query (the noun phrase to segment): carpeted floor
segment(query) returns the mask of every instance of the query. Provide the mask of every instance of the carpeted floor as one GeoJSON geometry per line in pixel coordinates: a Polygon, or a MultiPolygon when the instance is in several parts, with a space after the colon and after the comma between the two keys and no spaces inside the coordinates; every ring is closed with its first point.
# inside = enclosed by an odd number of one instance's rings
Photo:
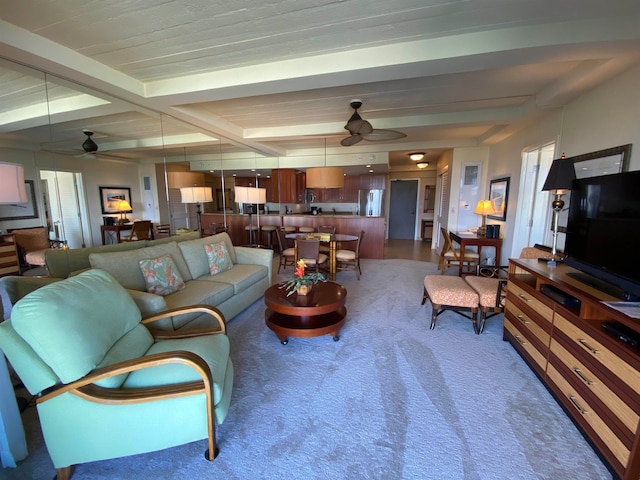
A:
{"type": "MultiPolygon", "coordinates": [[[[264,305],[260,300],[230,322],[228,327],[236,376],[230,414],[218,430],[220,456],[211,464],[203,459],[204,441],[153,453],[77,466],[73,479],[176,479],[181,478],[268,479],[557,479],[565,478],[612,479],[610,473],[545,388],[507,342],[502,342],[502,315],[489,320],[482,336],[474,335],[470,321],[450,312],[440,315],[435,331],[428,330],[430,305],[421,306],[423,276],[435,272],[434,264],[405,260],[364,260],[362,281],[356,281],[354,272],[340,272],[339,281],[347,287],[347,322],[337,343],[328,336],[305,339],[292,338],[284,347],[264,324],[264,305]]],[[[54,472],[39,433],[33,407],[24,413],[31,455],[17,468],[0,471],[2,479],[51,479],[54,472]]],[[[290,268],[280,279],[287,279],[292,272],[290,268]]]]}

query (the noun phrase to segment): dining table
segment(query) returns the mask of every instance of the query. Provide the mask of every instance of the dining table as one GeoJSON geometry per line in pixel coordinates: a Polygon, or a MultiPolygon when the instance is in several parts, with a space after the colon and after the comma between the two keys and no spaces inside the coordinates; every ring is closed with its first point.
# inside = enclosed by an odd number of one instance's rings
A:
{"type": "Polygon", "coordinates": [[[343,242],[351,242],[359,240],[357,235],[344,234],[316,233],[290,233],[284,236],[289,239],[298,239],[298,238],[319,240],[322,243],[329,245],[329,280],[334,281],[336,280],[337,264],[336,254],[339,245],[343,242]]]}
{"type": "MultiPolygon", "coordinates": [[[[473,232],[449,232],[449,235],[452,241],[460,244],[460,252],[463,259],[466,246],[476,246],[478,249],[478,254],[480,260],[481,258],[481,249],[484,247],[495,247],[495,265],[499,267],[501,258],[502,238],[492,238],[480,235],[473,232]]],[[[459,276],[462,276],[463,262],[459,262],[459,276]]]]}

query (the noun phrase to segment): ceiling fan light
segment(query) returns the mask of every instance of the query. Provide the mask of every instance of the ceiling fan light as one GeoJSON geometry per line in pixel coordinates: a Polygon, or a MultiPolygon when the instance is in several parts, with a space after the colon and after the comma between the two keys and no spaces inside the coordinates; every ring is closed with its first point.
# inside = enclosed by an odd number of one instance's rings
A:
{"type": "Polygon", "coordinates": [[[419,169],[424,169],[428,167],[429,163],[427,162],[420,162],[416,164],[419,169]]]}
{"type": "Polygon", "coordinates": [[[409,158],[414,161],[419,161],[423,159],[425,155],[425,153],[423,152],[417,152],[409,154],[409,158]]]}
{"type": "Polygon", "coordinates": [[[344,169],[341,167],[315,167],[306,169],[306,187],[311,189],[318,188],[344,188],[344,169]]]}

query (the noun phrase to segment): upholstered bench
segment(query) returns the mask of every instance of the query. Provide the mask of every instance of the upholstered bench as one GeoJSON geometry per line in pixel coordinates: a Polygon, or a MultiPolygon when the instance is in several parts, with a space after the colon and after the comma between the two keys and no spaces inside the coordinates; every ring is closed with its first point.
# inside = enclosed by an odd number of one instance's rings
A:
{"type": "Polygon", "coordinates": [[[506,293],[506,288],[502,288],[506,285],[506,280],[502,280],[497,278],[493,278],[477,276],[468,276],[464,278],[467,284],[478,294],[479,300],[480,318],[478,334],[483,332],[486,320],[491,315],[502,312],[504,308],[506,293]]]}
{"type": "Polygon", "coordinates": [[[463,316],[472,320],[474,332],[479,333],[477,325],[479,298],[475,290],[460,277],[456,276],[428,275],[424,277],[424,290],[422,304],[424,305],[428,297],[432,305],[432,312],[430,330],[435,328],[437,316],[446,310],[451,310],[463,316]],[[463,312],[470,312],[469,316],[463,312]]]}

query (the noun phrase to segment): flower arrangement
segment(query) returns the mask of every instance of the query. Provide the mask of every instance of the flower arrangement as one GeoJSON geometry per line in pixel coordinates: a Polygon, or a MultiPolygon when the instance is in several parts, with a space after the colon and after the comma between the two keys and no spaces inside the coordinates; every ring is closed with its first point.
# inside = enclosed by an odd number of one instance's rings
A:
{"type": "Polygon", "coordinates": [[[305,290],[307,291],[311,289],[310,287],[320,281],[326,281],[326,280],[323,274],[319,272],[313,272],[305,275],[305,269],[307,266],[302,259],[297,261],[294,273],[294,277],[290,280],[284,283],[280,288],[285,288],[288,292],[287,297],[299,290],[305,290]],[[307,288],[300,288],[305,287],[307,288]]]}

